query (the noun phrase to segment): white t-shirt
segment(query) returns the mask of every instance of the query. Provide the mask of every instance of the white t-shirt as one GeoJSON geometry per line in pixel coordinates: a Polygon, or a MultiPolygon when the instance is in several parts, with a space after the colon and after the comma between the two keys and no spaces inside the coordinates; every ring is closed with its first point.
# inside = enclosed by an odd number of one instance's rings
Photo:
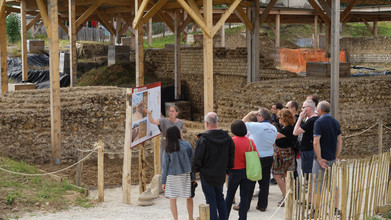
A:
{"type": "Polygon", "coordinates": [[[245,122],[249,135],[250,133],[249,138],[253,140],[255,144],[260,157],[268,157],[273,156],[273,145],[275,142],[277,135],[277,130],[275,126],[268,122],[264,121],[262,122],[245,122]]]}

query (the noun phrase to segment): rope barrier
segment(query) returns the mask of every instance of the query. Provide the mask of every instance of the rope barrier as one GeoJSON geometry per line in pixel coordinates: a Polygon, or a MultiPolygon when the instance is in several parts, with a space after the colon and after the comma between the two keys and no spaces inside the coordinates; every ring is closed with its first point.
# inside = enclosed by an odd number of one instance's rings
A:
{"type": "Polygon", "coordinates": [[[47,173],[39,174],[34,174],[22,173],[8,170],[1,167],[0,166],[0,170],[13,174],[15,174],[25,176],[42,176],[49,175],[61,172],[71,168],[72,167],[82,162],[88,158],[91,155],[98,149],[101,148],[98,146],[94,148],[92,152],[91,152],[85,157],[79,161],[65,168],[61,169],[60,170],[47,173]]]}
{"type": "Polygon", "coordinates": [[[290,188],[288,192],[287,192],[285,197],[281,204],[280,204],[276,210],[272,215],[272,216],[269,217],[268,220],[271,220],[278,211],[282,206],[284,203],[285,205],[285,202],[290,193],[292,193],[292,191],[290,188]]]}
{"type": "Polygon", "coordinates": [[[391,128],[386,126],[386,125],[383,124],[383,127],[387,129],[391,130],[391,128]]]}
{"type": "Polygon", "coordinates": [[[341,136],[344,138],[352,137],[360,135],[368,131],[377,125],[378,125],[378,122],[376,123],[367,129],[361,132],[351,135],[345,136],[341,136]]]}

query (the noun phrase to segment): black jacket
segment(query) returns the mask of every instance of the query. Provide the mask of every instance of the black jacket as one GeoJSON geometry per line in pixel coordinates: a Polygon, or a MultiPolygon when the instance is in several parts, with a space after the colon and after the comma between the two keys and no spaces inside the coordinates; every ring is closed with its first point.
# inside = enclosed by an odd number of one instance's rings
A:
{"type": "Polygon", "coordinates": [[[198,139],[196,144],[193,164],[193,168],[195,172],[199,172],[202,179],[208,184],[215,187],[223,185],[225,181],[226,174],[230,169],[234,167],[234,143],[228,132],[220,129],[214,130],[208,130],[205,132],[198,135],[198,139]]]}

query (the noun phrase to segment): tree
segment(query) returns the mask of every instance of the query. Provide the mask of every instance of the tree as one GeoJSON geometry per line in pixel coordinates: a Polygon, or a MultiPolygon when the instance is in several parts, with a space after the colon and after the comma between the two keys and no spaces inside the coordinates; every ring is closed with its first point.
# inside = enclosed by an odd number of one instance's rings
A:
{"type": "Polygon", "coordinates": [[[15,42],[20,40],[21,39],[20,28],[20,19],[18,15],[14,13],[12,13],[7,17],[6,22],[6,33],[8,38],[10,42],[15,43],[15,42]]]}

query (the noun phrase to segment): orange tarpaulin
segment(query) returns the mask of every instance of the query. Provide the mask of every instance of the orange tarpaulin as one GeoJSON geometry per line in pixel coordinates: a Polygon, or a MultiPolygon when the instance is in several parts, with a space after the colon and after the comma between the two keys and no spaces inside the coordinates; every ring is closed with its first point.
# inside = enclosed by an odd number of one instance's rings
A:
{"type": "MultiPolygon", "coordinates": [[[[281,69],[290,71],[298,73],[302,72],[306,72],[306,62],[330,62],[330,58],[326,58],[324,49],[314,50],[316,49],[294,49],[280,48],[279,51],[281,69]]],[[[339,57],[340,62],[346,62],[345,51],[340,50],[339,57]]]]}

